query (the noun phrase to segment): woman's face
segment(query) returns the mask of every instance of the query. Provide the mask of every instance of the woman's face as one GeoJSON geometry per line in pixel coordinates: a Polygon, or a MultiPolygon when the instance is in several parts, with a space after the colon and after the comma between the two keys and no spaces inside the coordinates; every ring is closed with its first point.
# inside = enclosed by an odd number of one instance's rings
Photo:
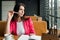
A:
{"type": "Polygon", "coordinates": [[[24,14],[24,10],[25,10],[24,6],[20,6],[19,9],[19,11],[18,12],[20,17],[22,17],[24,14]]]}

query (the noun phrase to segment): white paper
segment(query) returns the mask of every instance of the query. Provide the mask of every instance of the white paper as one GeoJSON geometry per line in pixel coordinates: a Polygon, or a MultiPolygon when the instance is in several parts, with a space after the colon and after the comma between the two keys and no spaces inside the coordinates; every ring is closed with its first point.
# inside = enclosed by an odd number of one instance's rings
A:
{"type": "Polygon", "coordinates": [[[29,40],[29,36],[27,35],[22,35],[17,39],[20,40],[29,40]]]}
{"type": "Polygon", "coordinates": [[[40,36],[33,35],[29,37],[30,39],[41,40],[41,36],[40,36]]]}
{"type": "Polygon", "coordinates": [[[29,40],[30,39],[41,40],[41,36],[32,35],[32,36],[25,35],[21,35],[18,39],[19,40],[29,40]]]}

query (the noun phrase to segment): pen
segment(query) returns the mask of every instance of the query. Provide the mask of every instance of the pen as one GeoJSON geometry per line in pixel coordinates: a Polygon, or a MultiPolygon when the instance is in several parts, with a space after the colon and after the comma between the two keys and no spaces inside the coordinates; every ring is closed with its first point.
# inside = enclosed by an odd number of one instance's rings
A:
{"type": "Polygon", "coordinates": [[[18,12],[13,12],[16,14],[18,14],[18,12]]]}
{"type": "Polygon", "coordinates": [[[9,12],[13,13],[18,14],[18,12],[10,11],[9,12]]]}

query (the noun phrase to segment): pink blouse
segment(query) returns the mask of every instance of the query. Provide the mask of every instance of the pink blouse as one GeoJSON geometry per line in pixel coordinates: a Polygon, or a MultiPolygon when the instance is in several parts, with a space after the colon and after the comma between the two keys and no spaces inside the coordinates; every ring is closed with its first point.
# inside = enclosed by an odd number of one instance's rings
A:
{"type": "MultiPolygon", "coordinates": [[[[23,21],[23,25],[25,30],[25,35],[30,35],[31,33],[35,34],[33,23],[30,17],[28,19],[23,21]]],[[[10,24],[10,30],[11,34],[17,35],[17,21],[11,21],[10,24]]]]}

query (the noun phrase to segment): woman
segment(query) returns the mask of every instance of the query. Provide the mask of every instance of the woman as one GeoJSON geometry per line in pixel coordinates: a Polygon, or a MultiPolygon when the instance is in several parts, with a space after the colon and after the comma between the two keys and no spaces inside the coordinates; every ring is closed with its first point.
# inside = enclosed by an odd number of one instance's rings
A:
{"type": "Polygon", "coordinates": [[[16,4],[13,11],[9,11],[8,13],[8,17],[7,24],[6,32],[5,36],[7,37],[11,35],[11,34],[16,35],[18,35],[20,37],[22,35],[30,35],[28,36],[32,35],[36,34],[35,33],[32,20],[31,19],[28,15],[28,17],[25,16],[25,5],[22,3],[18,4],[16,4]]]}

